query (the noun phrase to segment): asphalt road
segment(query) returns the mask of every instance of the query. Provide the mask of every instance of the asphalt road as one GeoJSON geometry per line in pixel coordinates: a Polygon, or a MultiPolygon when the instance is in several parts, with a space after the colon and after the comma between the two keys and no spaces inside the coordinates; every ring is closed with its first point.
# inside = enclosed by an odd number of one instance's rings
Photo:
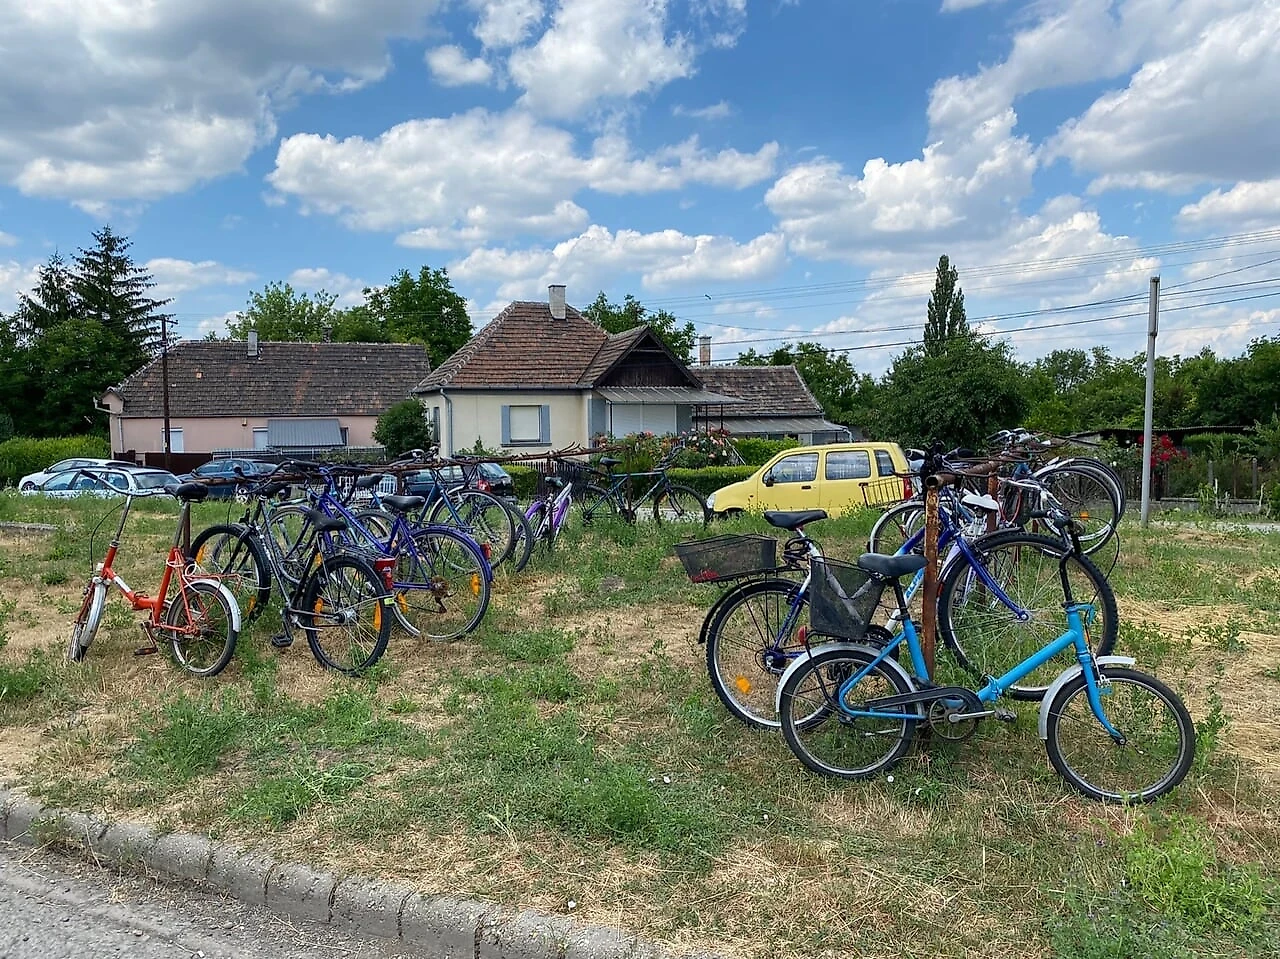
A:
{"type": "Polygon", "coordinates": [[[360,959],[425,956],[398,943],[346,937],[325,926],[281,918],[263,909],[246,907],[239,902],[104,869],[86,862],[0,841],[0,959],[83,959],[126,955],[132,959],[360,959]]]}

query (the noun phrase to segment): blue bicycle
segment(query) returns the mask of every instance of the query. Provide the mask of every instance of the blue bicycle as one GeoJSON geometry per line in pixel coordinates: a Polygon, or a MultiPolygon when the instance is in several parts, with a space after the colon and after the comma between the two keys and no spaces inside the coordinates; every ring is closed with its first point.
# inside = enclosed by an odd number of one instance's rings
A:
{"type": "Polygon", "coordinates": [[[1012,721],[1017,715],[996,705],[999,698],[1031,674],[1065,652],[1074,653],[1076,663],[1061,671],[1046,690],[1039,712],[1039,733],[1054,769],[1080,793],[1102,802],[1147,803],[1175,788],[1189,772],[1195,752],[1195,727],[1181,698],[1158,679],[1134,670],[1132,657],[1093,654],[1087,629],[1095,614],[1093,605],[1076,601],[1067,567],[1081,553],[1078,526],[1063,512],[1044,516],[1068,535],[1073,547],[1057,559],[1066,630],[1002,675],[987,677],[979,688],[934,685],[930,678],[900,580],[921,570],[925,562],[923,556],[864,554],[855,565],[819,559],[813,572],[810,608],[815,630],[842,640],[813,648],[790,664],[778,684],[776,707],[786,744],[806,767],[821,774],[860,780],[888,771],[905,755],[918,728],[925,723],[936,737],[952,740],[968,739],[982,718],[1012,721]],[[902,631],[882,646],[864,643],[868,620],[886,586],[892,589],[901,619],[902,631]],[[904,646],[910,669],[899,662],[904,646]]]}

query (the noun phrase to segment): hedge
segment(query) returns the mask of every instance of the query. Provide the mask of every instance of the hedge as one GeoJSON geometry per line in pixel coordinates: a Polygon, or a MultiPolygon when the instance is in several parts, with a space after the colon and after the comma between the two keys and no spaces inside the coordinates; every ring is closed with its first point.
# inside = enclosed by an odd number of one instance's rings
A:
{"type": "Polygon", "coordinates": [[[515,495],[522,503],[531,500],[537,495],[537,486],[540,474],[534,467],[506,463],[503,468],[512,477],[515,495]]]}
{"type": "Polygon", "coordinates": [[[726,485],[747,479],[756,472],[757,466],[722,466],[697,469],[674,468],[668,471],[668,476],[673,483],[686,485],[696,490],[705,497],[726,485]]]}
{"type": "Polygon", "coordinates": [[[732,440],[733,445],[746,464],[755,467],[763,465],[775,455],[787,449],[794,448],[800,445],[798,440],[792,439],[772,440],[760,438],[740,438],[732,440]]]}
{"type": "Polygon", "coordinates": [[[60,460],[71,457],[110,458],[110,448],[106,439],[98,436],[73,436],[42,439],[26,437],[14,437],[0,443],[0,487],[15,485],[22,476],[42,470],[60,460]]]}

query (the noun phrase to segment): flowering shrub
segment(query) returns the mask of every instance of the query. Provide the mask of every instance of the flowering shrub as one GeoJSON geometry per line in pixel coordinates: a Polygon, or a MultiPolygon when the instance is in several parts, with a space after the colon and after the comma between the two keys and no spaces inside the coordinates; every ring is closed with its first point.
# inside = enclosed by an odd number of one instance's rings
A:
{"type": "Polygon", "coordinates": [[[620,438],[600,434],[593,438],[593,445],[623,447],[617,457],[623,461],[620,470],[628,472],[640,472],[653,469],[659,464],[684,468],[736,465],[740,460],[730,441],[728,430],[713,429],[708,431],[691,430],[680,434],[657,435],[650,431],[630,434],[620,438]]]}

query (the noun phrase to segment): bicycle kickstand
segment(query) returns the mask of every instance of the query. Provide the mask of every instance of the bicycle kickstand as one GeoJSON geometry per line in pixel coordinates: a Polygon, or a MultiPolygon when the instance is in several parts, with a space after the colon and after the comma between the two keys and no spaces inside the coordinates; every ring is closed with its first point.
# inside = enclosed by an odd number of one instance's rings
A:
{"type": "Polygon", "coordinates": [[[294,643],[293,626],[291,615],[287,602],[281,610],[282,632],[272,637],[270,641],[273,647],[282,650],[287,649],[294,643]]]}

